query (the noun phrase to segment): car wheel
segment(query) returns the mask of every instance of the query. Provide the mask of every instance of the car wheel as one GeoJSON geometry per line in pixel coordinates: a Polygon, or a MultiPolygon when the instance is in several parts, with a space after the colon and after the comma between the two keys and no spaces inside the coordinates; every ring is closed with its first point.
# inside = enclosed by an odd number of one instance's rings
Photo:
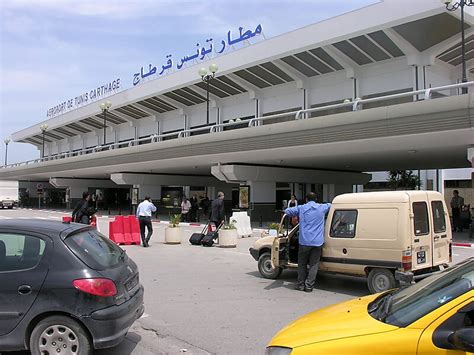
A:
{"type": "Polygon", "coordinates": [[[371,293],[377,293],[389,290],[397,287],[397,283],[395,279],[394,275],[392,271],[387,269],[381,269],[375,268],[377,269],[373,269],[369,272],[368,279],[368,287],[371,293]]]}
{"type": "Polygon", "coordinates": [[[258,263],[258,268],[260,273],[264,278],[271,279],[277,279],[280,275],[282,271],[282,267],[274,268],[273,267],[271,261],[271,254],[267,252],[262,254],[259,258],[258,263]]]}
{"type": "Polygon", "coordinates": [[[32,354],[51,355],[55,354],[68,355],[92,355],[92,345],[90,339],[81,325],[73,319],[63,316],[53,316],[44,319],[37,324],[32,333],[30,339],[30,349],[32,354]]]}

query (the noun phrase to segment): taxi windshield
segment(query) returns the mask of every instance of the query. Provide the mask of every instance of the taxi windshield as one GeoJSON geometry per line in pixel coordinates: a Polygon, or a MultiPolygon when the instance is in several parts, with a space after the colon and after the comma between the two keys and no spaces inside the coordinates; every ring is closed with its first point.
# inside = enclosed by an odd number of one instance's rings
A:
{"type": "Polygon", "coordinates": [[[369,307],[369,313],[375,318],[389,324],[400,327],[404,327],[412,323],[446,303],[456,298],[473,289],[474,281],[474,258],[455,266],[447,269],[440,273],[427,278],[409,287],[387,294],[373,302],[369,307]]]}

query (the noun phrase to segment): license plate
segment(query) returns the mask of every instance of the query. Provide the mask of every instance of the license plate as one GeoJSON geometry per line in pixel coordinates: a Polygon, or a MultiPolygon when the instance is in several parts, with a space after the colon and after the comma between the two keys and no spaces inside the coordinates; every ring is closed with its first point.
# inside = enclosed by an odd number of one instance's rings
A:
{"type": "Polygon", "coordinates": [[[126,282],[125,285],[125,286],[128,292],[129,291],[131,290],[139,283],[139,279],[138,274],[134,276],[133,277],[133,278],[126,282]]]}
{"type": "Polygon", "coordinates": [[[419,251],[421,252],[417,252],[417,262],[418,264],[422,264],[426,262],[426,251],[419,251]]]}

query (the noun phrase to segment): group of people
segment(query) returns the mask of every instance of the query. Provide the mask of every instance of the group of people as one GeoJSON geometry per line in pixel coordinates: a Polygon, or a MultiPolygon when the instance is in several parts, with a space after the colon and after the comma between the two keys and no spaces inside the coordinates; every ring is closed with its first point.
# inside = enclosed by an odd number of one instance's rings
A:
{"type": "MultiPolygon", "coordinates": [[[[146,196],[144,200],[137,207],[136,215],[139,221],[141,238],[143,247],[149,247],[149,242],[153,233],[153,228],[151,219],[152,215],[157,209],[149,196],[146,196]]],[[[223,222],[225,217],[224,202],[224,192],[218,192],[217,198],[211,202],[205,193],[204,197],[199,203],[205,216],[209,216],[209,221],[213,223],[217,227],[223,222]],[[211,213],[209,214],[209,209],[211,213]]],[[[194,194],[190,201],[184,196],[181,206],[182,216],[182,220],[187,222],[192,221],[191,217],[197,212],[198,208],[192,206],[198,206],[197,196],[194,194]]]]}
{"type": "Polygon", "coordinates": [[[194,195],[188,200],[186,196],[183,197],[181,204],[181,214],[183,222],[199,222],[199,207],[201,208],[202,214],[205,218],[209,216],[209,210],[211,206],[211,202],[205,193],[200,202],[196,194],[192,194],[194,195]]]}

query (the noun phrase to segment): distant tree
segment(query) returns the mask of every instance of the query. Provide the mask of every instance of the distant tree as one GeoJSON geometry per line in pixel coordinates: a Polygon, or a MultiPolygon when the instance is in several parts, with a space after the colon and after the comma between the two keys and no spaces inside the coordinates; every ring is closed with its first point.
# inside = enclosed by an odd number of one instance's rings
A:
{"type": "Polygon", "coordinates": [[[408,190],[412,190],[419,189],[421,185],[421,181],[419,176],[415,175],[411,170],[393,170],[389,172],[389,185],[391,189],[398,190],[404,189],[408,190]]]}

